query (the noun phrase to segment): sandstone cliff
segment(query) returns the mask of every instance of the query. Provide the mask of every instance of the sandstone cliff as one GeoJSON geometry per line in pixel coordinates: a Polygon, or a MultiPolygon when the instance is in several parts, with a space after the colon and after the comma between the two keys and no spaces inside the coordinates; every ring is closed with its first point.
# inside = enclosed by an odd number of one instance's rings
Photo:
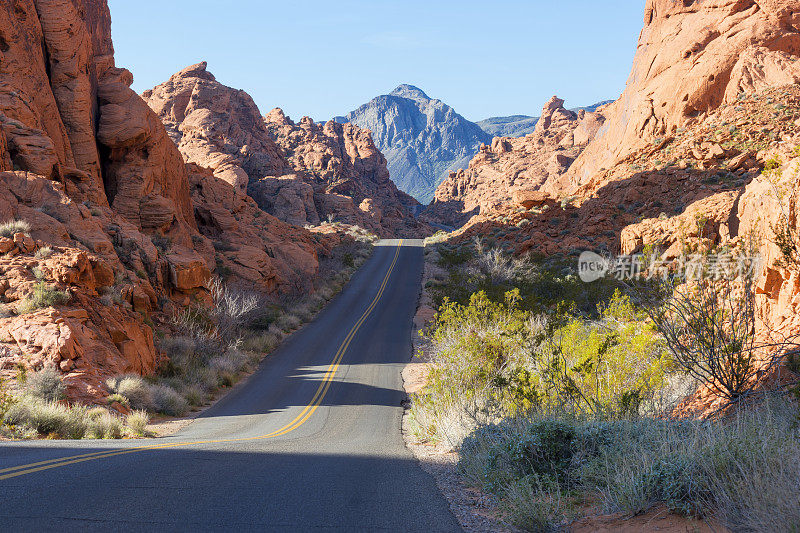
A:
{"type": "Polygon", "coordinates": [[[320,126],[305,117],[298,126],[277,109],[264,118],[248,93],[222,85],[208,70],[205,62],[179,71],[166,82],[142,94],[146,101],[162,120],[170,135],[187,162],[211,168],[215,176],[231,184],[242,194],[249,193],[262,209],[293,225],[317,224],[329,217],[347,223],[360,225],[382,236],[406,236],[416,234],[420,228],[410,211],[418,203],[398,191],[389,179],[385,159],[375,147],[368,132],[352,126],[344,127],[333,122],[320,126]]]}
{"type": "MultiPolygon", "coordinates": [[[[275,109],[266,116],[267,127],[287,157],[289,166],[311,185],[317,210],[321,218],[329,216],[346,223],[359,225],[385,236],[414,236],[425,232],[424,226],[415,221],[412,211],[420,205],[415,199],[400,191],[390,179],[385,157],[375,146],[370,132],[348,123],[343,125],[334,121],[318,124],[305,116],[297,125],[279,109],[275,109]]],[[[261,195],[265,202],[273,201],[274,195],[261,195]]],[[[262,180],[266,188],[270,180],[262,180]]]]}
{"type": "MultiPolygon", "coordinates": [[[[797,201],[800,185],[797,160],[800,153],[800,94],[796,85],[800,71],[800,2],[789,0],[762,2],[749,1],[687,2],[649,0],[639,46],[624,95],[601,111],[606,121],[566,172],[554,173],[527,188],[506,192],[511,199],[485,208],[455,235],[458,240],[480,235],[518,253],[573,254],[589,248],[610,253],[634,253],[648,246],[658,246],[664,261],[676,260],[688,241],[703,249],[743,249],[753,237],[763,265],[756,284],[760,332],[790,335],[800,332],[798,320],[798,269],[777,246],[776,228],[783,227],[796,240],[798,234],[797,201]]],[[[523,169],[509,165],[507,173],[501,170],[480,190],[451,190],[448,199],[488,198],[502,182],[510,189],[513,177],[523,169]]],[[[549,148],[545,153],[556,154],[559,148],[549,148]]],[[[464,207],[480,205],[474,200],[464,207]]]]}
{"type": "Polygon", "coordinates": [[[18,365],[34,370],[51,363],[67,374],[70,398],[92,399],[106,396],[103,378],[128,372],[152,373],[161,358],[153,342],[152,318],[165,317],[205,294],[204,283],[219,266],[228,266],[233,280],[246,281],[266,292],[277,293],[311,287],[318,268],[318,256],[335,243],[337,237],[313,237],[309,232],[284,223],[260,211],[251,199],[236,194],[237,182],[219,165],[211,165],[218,175],[192,166],[191,181],[182,157],[158,117],[130,87],[132,76],[127,70],[115,67],[106,0],[16,0],[0,5],[0,223],[19,222],[4,226],[0,238],[0,376],[8,377],[18,365]],[[30,312],[19,311],[22,302],[44,286],[68,292],[67,303],[30,312]]]}
{"type": "Polygon", "coordinates": [[[590,145],[565,176],[548,184],[549,192],[570,194],[578,188],[598,179],[598,174],[656,138],[670,135],[705,116],[722,104],[733,104],[740,94],[751,93],[773,86],[795,83],[800,79],[800,65],[796,62],[800,49],[800,2],[793,0],[734,0],[700,1],[646,0],[644,23],[630,75],[623,96],[605,110],[607,121],[597,140],[590,145]]]}

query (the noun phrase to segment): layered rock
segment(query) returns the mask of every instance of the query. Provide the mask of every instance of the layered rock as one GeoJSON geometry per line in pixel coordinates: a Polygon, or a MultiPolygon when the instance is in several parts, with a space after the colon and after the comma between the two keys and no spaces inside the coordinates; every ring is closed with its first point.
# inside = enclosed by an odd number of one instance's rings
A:
{"type": "Polygon", "coordinates": [[[274,110],[264,119],[249,94],[220,84],[207,69],[206,62],[179,71],[166,82],[143,94],[150,107],[161,117],[170,135],[187,162],[210,168],[216,177],[231,184],[241,194],[249,193],[262,209],[293,225],[314,225],[330,217],[343,222],[359,225],[384,236],[406,236],[416,234],[420,226],[414,219],[411,210],[417,203],[400,192],[388,178],[385,159],[375,146],[368,132],[352,126],[343,127],[331,121],[322,127],[305,117],[298,125],[286,118],[280,110],[274,110]]]}
{"type": "Polygon", "coordinates": [[[563,100],[553,97],[545,106],[533,132],[523,138],[495,137],[489,145],[482,145],[479,152],[470,162],[468,168],[452,172],[444,182],[437,188],[434,200],[424,215],[437,223],[458,227],[467,222],[474,215],[487,212],[500,205],[510,202],[515,192],[538,189],[547,181],[563,175],[603,124],[604,118],[602,112],[572,111],[565,109],[563,100]]]}
{"type": "Polygon", "coordinates": [[[427,205],[433,198],[435,189],[451,172],[466,165],[482,143],[490,143],[491,137],[476,124],[466,119],[442,101],[430,98],[419,88],[409,85],[401,85],[387,95],[379,96],[343,117],[337,117],[337,121],[351,123],[371,131],[377,146],[386,157],[391,178],[401,190],[427,205]]]}
{"type": "Polygon", "coordinates": [[[16,0],[0,7],[0,222],[23,221],[12,236],[0,238],[0,378],[12,377],[17,364],[35,370],[51,364],[66,374],[69,398],[88,400],[105,398],[104,378],[128,372],[152,373],[162,358],[154,344],[150,318],[161,322],[184,305],[206,298],[205,282],[214,273],[227,275],[233,282],[248,283],[269,294],[310,289],[317,272],[319,254],[325,254],[339,239],[335,235],[318,237],[262,213],[253,201],[209,171],[192,167],[192,189],[184,159],[157,116],[131,88],[132,74],[114,66],[108,6],[104,0],[16,0]],[[57,305],[29,312],[21,305],[34,291],[61,291],[57,305]],[[225,241],[225,251],[215,244],[225,241]]]}

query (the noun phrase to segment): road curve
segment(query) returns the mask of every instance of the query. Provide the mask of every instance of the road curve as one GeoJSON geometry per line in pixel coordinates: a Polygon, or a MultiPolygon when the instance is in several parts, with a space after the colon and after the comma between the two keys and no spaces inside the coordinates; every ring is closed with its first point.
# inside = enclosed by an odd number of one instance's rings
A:
{"type": "Polygon", "coordinates": [[[421,241],[385,241],[379,242],[373,255],[339,296],[310,324],[290,338],[248,379],[181,432],[169,438],[128,441],[37,441],[0,444],[0,531],[128,530],[213,531],[219,530],[298,531],[461,531],[432,478],[421,469],[404,445],[400,434],[402,390],[400,372],[410,356],[410,333],[423,263],[421,241]]]}

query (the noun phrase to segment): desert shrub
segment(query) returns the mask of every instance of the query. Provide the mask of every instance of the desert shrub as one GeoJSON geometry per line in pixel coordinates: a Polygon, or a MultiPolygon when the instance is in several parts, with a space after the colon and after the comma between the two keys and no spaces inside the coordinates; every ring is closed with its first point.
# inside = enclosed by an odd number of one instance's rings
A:
{"type": "Polygon", "coordinates": [[[9,409],[5,416],[6,423],[17,426],[29,427],[41,435],[52,436],[59,438],[79,439],[84,437],[87,429],[87,408],[79,406],[73,407],[68,407],[53,401],[44,401],[30,396],[23,398],[9,409]]]}
{"type": "Polygon", "coordinates": [[[6,381],[0,378],[0,425],[2,425],[3,418],[5,414],[11,406],[15,401],[14,397],[8,389],[7,386],[6,381]]]}
{"type": "Polygon", "coordinates": [[[482,291],[493,301],[501,302],[509,290],[518,289],[520,294],[519,308],[539,314],[552,312],[553,308],[564,302],[573,313],[590,316],[596,315],[598,304],[609,301],[615,290],[622,286],[617,280],[607,277],[589,284],[582,282],[578,276],[574,259],[562,256],[554,256],[543,259],[525,258],[513,258],[502,250],[487,248],[485,241],[479,241],[481,253],[473,252],[473,258],[459,266],[449,267],[447,278],[429,291],[436,307],[441,305],[445,298],[460,304],[467,304],[472,294],[482,291]]]}
{"type": "Polygon", "coordinates": [[[467,246],[459,246],[453,247],[443,244],[436,248],[439,256],[438,263],[440,267],[449,268],[462,265],[474,257],[474,251],[469,249],[467,246]]]}
{"type": "Polygon", "coordinates": [[[290,332],[296,329],[302,325],[302,321],[295,314],[286,314],[282,315],[275,321],[275,325],[281,330],[285,332],[290,332]]]}
{"type": "Polygon", "coordinates": [[[37,399],[47,401],[57,401],[63,399],[65,395],[66,387],[63,381],[62,375],[53,367],[45,367],[39,371],[28,375],[24,385],[25,393],[37,399]]]}
{"type": "Polygon", "coordinates": [[[10,238],[17,233],[21,233],[29,235],[31,228],[30,224],[28,222],[21,220],[12,220],[0,224],[0,237],[10,238]]]}
{"type": "Polygon", "coordinates": [[[257,335],[252,335],[243,339],[241,347],[243,350],[263,354],[270,353],[280,344],[281,338],[280,332],[275,332],[267,331],[257,335]]]}
{"type": "Polygon", "coordinates": [[[130,402],[127,398],[122,395],[118,393],[114,393],[109,395],[106,399],[108,405],[110,405],[114,403],[118,403],[126,407],[130,407],[130,402]]]}
{"type": "Polygon", "coordinates": [[[568,500],[577,494],[598,495],[605,511],[638,514],[661,504],[677,513],[699,517],[712,514],[733,531],[767,531],[792,530],[800,527],[800,494],[796,489],[800,466],[800,438],[797,432],[796,407],[783,401],[770,400],[758,405],[743,407],[732,417],[707,421],[645,418],[636,420],[566,419],[548,414],[512,419],[475,429],[461,445],[458,467],[468,483],[500,496],[512,519],[518,526],[540,530],[546,524],[554,525],[569,515],[568,500]],[[529,500],[534,494],[541,507],[529,500]]]}
{"type": "Polygon", "coordinates": [[[133,374],[129,374],[123,376],[112,378],[106,381],[106,385],[112,393],[117,394],[128,400],[130,406],[135,409],[149,409],[153,404],[153,400],[150,385],[140,376],[133,374]]]}
{"type": "Polygon", "coordinates": [[[96,439],[117,439],[121,438],[124,432],[124,426],[122,420],[105,409],[100,407],[97,407],[86,410],[86,430],[85,437],[96,439]]]}
{"type": "Polygon", "coordinates": [[[599,306],[598,319],[593,321],[570,316],[543,318],[521,309],[519,290],[507,292],[503,303],[493,302],[483,291],[474,294],[466,306],[445,300],[427,333],[430,344],[429,354],[431,366],[427,387],[413,398],[412,411],[421,433],[429,438],[444,439],[456,446],[465,430],[492,418],[523,414],[533,409],[557,409],[575,414],[603,413],[609,416],[637,415],[643,406],[649,406],[665,383],[672,364],[657,334],[626,296],[617,291],[608,304],[599,306]]]}
{"type": "Polygon", "coordinates": [[[125,419],[125,423],[129,432],[132,436],[144,437],[147,433],[147,426],[149,422],[149,416],[146,411],[140,410],[136,410],[128,414],[125,419]]]}
{"type": "Polygon", "coordinates": [[[152,406],[155,411],[166,414],[170,416],[183,416],[188,410],[188,404],[185,398],[171,387],[164,384],[155,384],[150,387],[150,392],[152,399],[152,406]]]}
{"type": "Polygon", "coordinates": [[[191,408],[192,407],[199,407],[205,403],[207,396],[204,388],[197,384],[189,384],[182,389],[182,394],[191,408]]]}
{"type": "Polygon", "coordinates": [[[65,304],[70,300],[71,296],[68,291],[61,291],[49,285],[43,281],[39,281],[34,287],[33,292],[18,304],[17,308],[18,314],[26,314],[39,309],[65,304]]]}
{"type": "MultiPolygon", "coordinates": [[[[546,327],[537,335],[534,359],[538,360],[543,383],[542,400],[551,408],[565,409],[574,413],[591,412],[597,414],[604,413],[610,416],[637,415],[644,404],[648,404],[665,385],[667,373],[672,369],[672,361],[653,325],[648,322],[646,314],[634,306],[626,295],[616,291],[609,302],[598,309],[599,320],[589,321],[573,317],[568,319],[565,325],[556,328],[546,327]]],[[[551,324],[560,324],[556,318],[551,324]]]]}
{"type": "Polygon", "coordinates": [[[537,476],[531,475],[508,484],[503,490],[503,503],[501,507],[507,514],[512,524],[526,531],[539,532],[543,533],[562,530],[561,525],[565,520],[562,495],[561,491],[553,487],[553,483],[537,476]]]}
{"type": "Polygon", "coordinates": [[[44,247],[39,248],[36,252],[34,256],[37,259],[43,259],[47,258],[51,255],[53,251],[52,248],[48,246],[44,246],[44,247]]]}
{"type": "Polygon", "coordinates": [[[730,403],[734,402],[751,393],[759,386],[757,375],[779,364],[786,353],[796,350],[797,346],[792,340],[764,343],[755,338],[756,320],[755,291],[752,275],[744,275],[734,279],[701,279],[675,287],[672,281],[666,281],[643,298],[649,315],[662,337],[675,362],[684,372],[693,377],[730,403]]]}
{"type": "Polygon", "coordinates": [[[227,342],[232,340],[240,334],[240,329],[247,323],[247,317],[259,307],[259,299],[256,294],[223,284],[218,278],[209,282],[209,289],[213,302],[211,315],[216,325],[218,335],[227,342]]]}

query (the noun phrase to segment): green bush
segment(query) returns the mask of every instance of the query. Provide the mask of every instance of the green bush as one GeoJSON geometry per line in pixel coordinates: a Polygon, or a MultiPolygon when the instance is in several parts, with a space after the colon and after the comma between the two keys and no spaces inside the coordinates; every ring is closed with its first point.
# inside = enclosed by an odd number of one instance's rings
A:
{"type": "Polygon", "coordinates": [[[447,440],[454,445],[458,444],[462,429],[453,417],[461,418],[467,427],[496,417],[515,416],[537,409],[559,410],[577,415],[591,413],[612,416],[631,416],[651,408],[672,367],[658,336],[643,314],[620,292],[614,293],[608,303],[599,306],[597,320],[588,320],[562,314],[546,319],[521,309],[519,290],[506,292],[504,302],[493,302],[484,291],[473,294],[468,303],[463,305],[445,299],[429,330],[431,367],[426,388],[413,397],[412,409],[422,437],[447,440]]]}
{"type": "Polygon", "coordinates": [[[616,290],[610,301],[598,307],[599,320],[589,321],[571,317],[563,327],[552,329],[548,328],[539,334],[535,357],[541,361],[544,400],[552,407],[568,407],[571,412],[605,413],[609,415],[637,415],[644,404],[648,404],[665,385],[668,372],[672,371],[673,363],[654,326],[648,321],[645,313],[636,309],[627,296],[616,290]]]}

